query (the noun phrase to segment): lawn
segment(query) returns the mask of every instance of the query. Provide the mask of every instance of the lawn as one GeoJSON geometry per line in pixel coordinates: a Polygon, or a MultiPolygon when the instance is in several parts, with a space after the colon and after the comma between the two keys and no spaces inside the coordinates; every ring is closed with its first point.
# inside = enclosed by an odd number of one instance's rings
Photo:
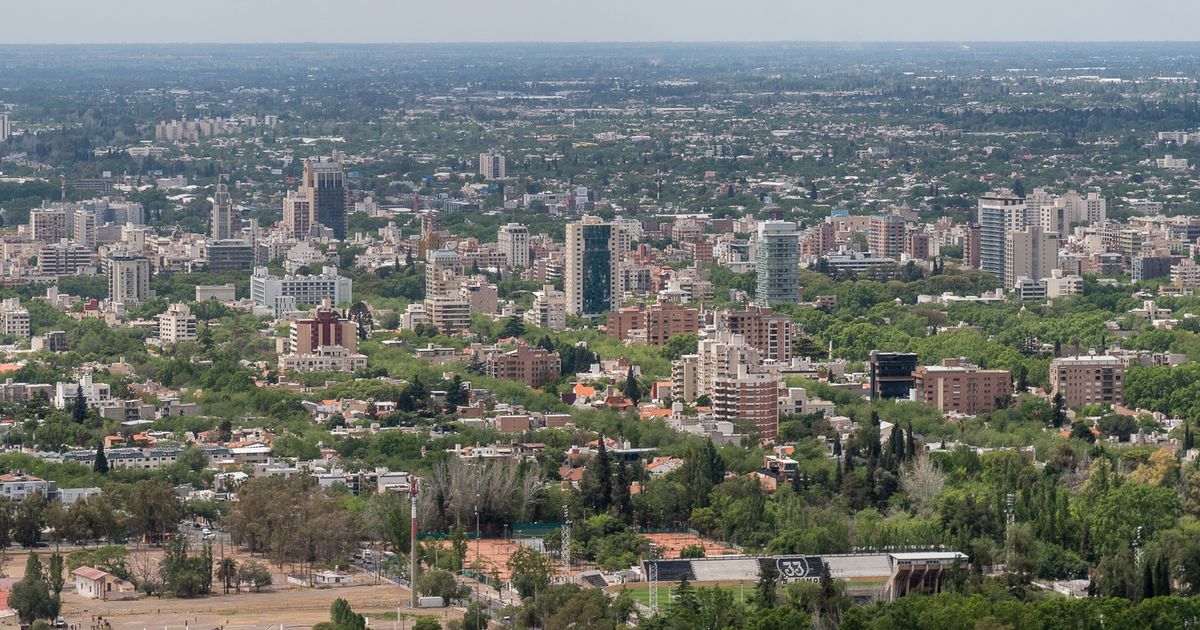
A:
{"type": "MultiPolygon", "coordinates": [[[[733,594],[735,602],[748,603],[752,598],[755,584],[751,584],[736,586],[693,586],[694,589],[709,588],[719,588],[729,591],[733,594]]],[[[649,605],[649,585],[644,583],[627,585],[623,588],[629,591],[636,601],[644,605],[649,605]]],[[[675,584],[666,584],[660,583],[658,593],[660,607],[666,606],[670,601],[675,584]]]]}

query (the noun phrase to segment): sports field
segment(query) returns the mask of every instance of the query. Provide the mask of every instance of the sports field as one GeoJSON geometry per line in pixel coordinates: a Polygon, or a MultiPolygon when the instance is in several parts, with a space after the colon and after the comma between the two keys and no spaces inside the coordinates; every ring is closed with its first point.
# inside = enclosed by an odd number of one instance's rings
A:
{"type": "MultiPolygon", "coordinates": [[[[637,601],[644,605],[649,605],[649,585],[645,583],[634,583],[608,590],[612,594],[620,593],[621,587],[629,591],[637,601]]],[[[747,603],[752,597],[755,584],[730,585],[729,584],[716,586],[732,593],[735,602],[747,603]]],[[[659,583],[658,594],[660,607],[666,606],[670,601],[675,584],[659,583]]],[[[712,586],[693,585],[693,589],[710,588],[712,586]]]]}

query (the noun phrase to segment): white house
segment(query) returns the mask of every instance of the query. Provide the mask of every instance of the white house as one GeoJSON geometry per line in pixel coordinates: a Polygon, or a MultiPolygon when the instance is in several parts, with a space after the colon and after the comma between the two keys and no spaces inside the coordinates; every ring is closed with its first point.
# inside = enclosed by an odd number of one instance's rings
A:
{"type": "Polygon", "coordinates": [[[137,599],[136,589],[131,583],[99,569],[84,566],[72,571],[75,581],[76,593],[85,598],[104,600],[122,600],[137,599]]]}

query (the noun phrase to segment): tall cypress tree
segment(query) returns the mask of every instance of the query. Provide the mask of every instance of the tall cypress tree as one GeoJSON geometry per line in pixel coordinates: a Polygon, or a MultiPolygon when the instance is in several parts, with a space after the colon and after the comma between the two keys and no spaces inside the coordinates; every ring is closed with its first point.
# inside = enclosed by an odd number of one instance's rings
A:
{"type": "Polygon", "coordinates": [[[628,370],[622,393],[636,406],[641,402],[642,395],[640,386],[634,374],[633,368],[631,365],[628,370]]]}
{"type": "Polygon", "coordinates": [[[87,417],[87,403],[81,383],[77,385],[77,393],[74,402],[72,412],[72,416],[75,421],[81,423],[85,421],[87,417]]]}
{"type": "Polygon", "coordinates": [[[100,474],[106,474],[110,468],[104,451],[104,442],[102,438],[98,443],[96,454],[93,464],[93,470],[100,474]]]}

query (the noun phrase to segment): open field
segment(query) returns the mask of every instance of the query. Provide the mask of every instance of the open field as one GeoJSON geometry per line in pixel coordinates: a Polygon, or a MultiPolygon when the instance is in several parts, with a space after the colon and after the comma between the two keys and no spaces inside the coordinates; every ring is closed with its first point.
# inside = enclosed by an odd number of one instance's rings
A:
{"type": "MultiPolygon", "coordinates": [[[[744,584],[725,584],[717,585],[695,584],[691,585],[696,589],[717,586],[732,593],[735,602],[746,603],[752,598],[755,584],[751,583],[744,584]]],[[[649,585],[645,583],[635,583],[606,589],[612,594],[617,594],[623,589],[628,590],[638,602],[644,605],[649,605],[649,585]]],[[[658,595],[660,608],[670,603],[675,584],[659,583],[658,595]]]]}
{"type": "MultiPolygon", "coordinates": [[[[285,574],[261,558],[254,558],[272,568],[274,584],[260,592],[223,595],[219,583],[214,583],[215,595],[193,599],[166,599],[151,597],[133,601],[101,601],[84,598],[75,593],[73,581],[69,575],[63,595],[63,615],[72,626],[88,630],[101,617],[115,629],[137,630],[162,628],[200,630],[223,627],[227,630],[279,630],[283,628],[308,628],[329,618],[329,608],[335,598],[345,598],[358,613],[382,622],[371,626],[377,628],[404,627],[396,623],[397,609],[410,621],[416,615],[433,615],[442,620],[460,618],[463,612],[453,608],[414,611],[406,607],[409,597],[409,589],[385,583],[377,585],[366,576],[357,576],[355,585],[341,588],[310,589],[287,585],[285,574]]],[[[24,572],[25,554],[10,553],[5,571],[8,578],[20,578],[24,572]]],[[[0,620],[0,628],[18,628],[15,618],[0,620]]],[[[43,563],[48,562],[49,550],[38,550],[43,563]]],[[[235,555],[240,563],[251,558],[240,553],[235,555]]],[[[156,559],[161,557],[161,548],[150,552],[156,559]]]]}

